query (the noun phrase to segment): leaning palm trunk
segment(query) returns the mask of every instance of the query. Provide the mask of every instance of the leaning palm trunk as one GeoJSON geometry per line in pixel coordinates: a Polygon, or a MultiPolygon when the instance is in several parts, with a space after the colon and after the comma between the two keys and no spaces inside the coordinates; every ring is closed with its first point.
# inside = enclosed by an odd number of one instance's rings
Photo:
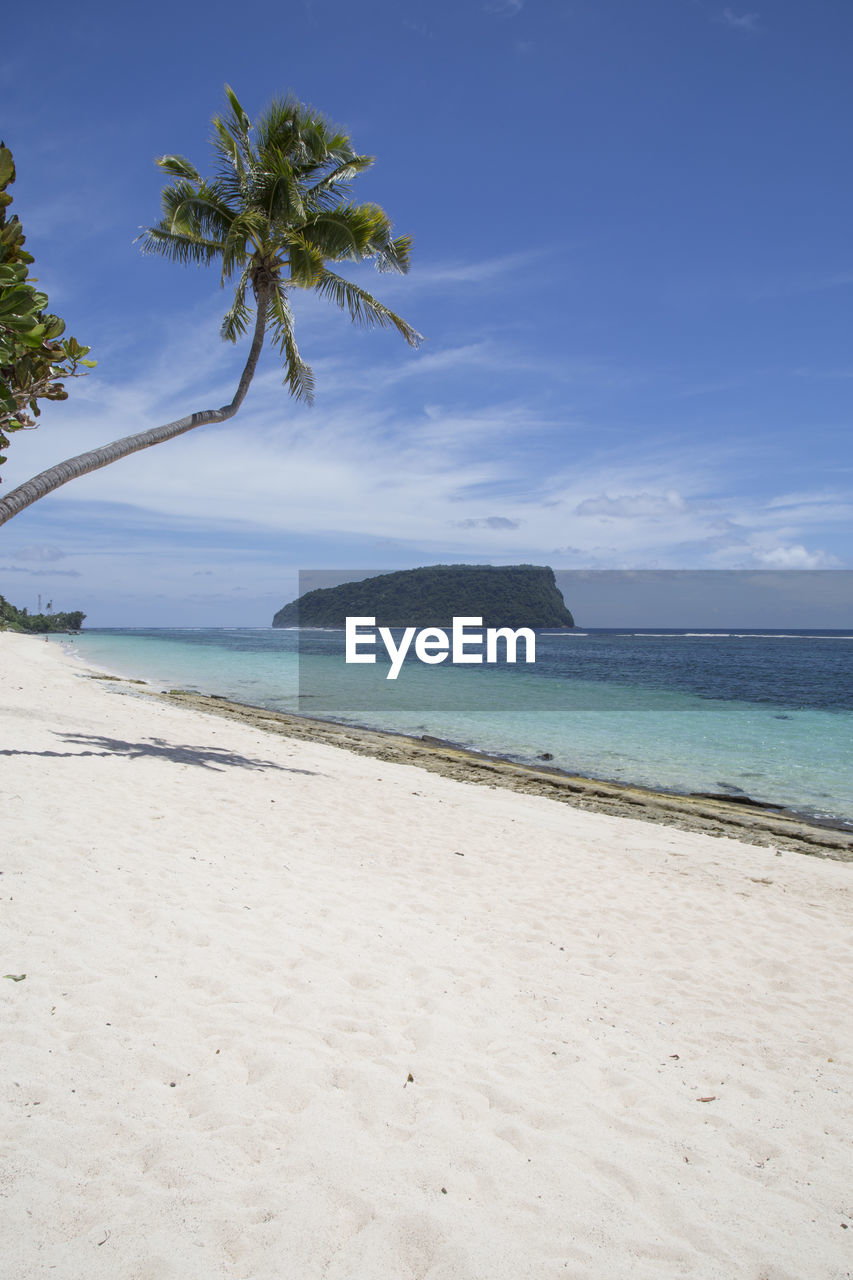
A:
{"type": "Polygon", "coordinates": [[[264,341],[266,316],[270,290],[269,284],[261,281],[257,293],[257,315],[252,346],[235,395],[229,404],[218,409],[201,410],[169,423],[112,442],[99,448],[83,453],[41,472],[0,499],[0,525],[62,485],[132,454],[178,436],[205,424],[223,422],[236,414],[246,395],[255,371],[264,341]]]}

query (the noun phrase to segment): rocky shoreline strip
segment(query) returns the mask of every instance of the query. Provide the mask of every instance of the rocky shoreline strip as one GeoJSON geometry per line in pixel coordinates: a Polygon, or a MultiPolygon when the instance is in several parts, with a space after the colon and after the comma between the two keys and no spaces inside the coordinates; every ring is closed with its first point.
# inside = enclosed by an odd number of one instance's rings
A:
{"type": "Polygon", "coordinates": [[[853,832],[807,819],[756,802],[701,795],[683,795],[572,775],[555,768],[524,764],[467,749],[429,736],[417,737],[334,723],[255,707],[217,696],[173,689],[152,696],[229,719],[233,719],[291,738],[321,742],[385,761],[410,764],[461,781],[547,797],[576,807],[617,817],[629,817],[691,831],[853,863],[853,832]]]}

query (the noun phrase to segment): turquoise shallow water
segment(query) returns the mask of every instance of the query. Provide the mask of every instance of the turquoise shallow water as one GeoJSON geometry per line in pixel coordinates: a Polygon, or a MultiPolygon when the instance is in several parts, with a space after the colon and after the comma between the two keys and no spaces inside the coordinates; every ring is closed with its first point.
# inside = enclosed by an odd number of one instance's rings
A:
{"type": "Polygon", "coordinates": [[[396,681],[387,680],[388,661],[355,667],[345,664],[343,633],[235,629],[204,630],[90,631],[68,640],[68,647],[86,662],[112,672],[143,678],[160,687],[190,688],[265,707],[415,734],[424,733],[528,762],[549,754],[551,765],[590,776],[684,792],[705,791],[740,794],[800,812],[853,825],[853,635],[826,632],[777,634],[608,631],[538,634],[535,666],[457,667],[406,661],[396,681]]]}

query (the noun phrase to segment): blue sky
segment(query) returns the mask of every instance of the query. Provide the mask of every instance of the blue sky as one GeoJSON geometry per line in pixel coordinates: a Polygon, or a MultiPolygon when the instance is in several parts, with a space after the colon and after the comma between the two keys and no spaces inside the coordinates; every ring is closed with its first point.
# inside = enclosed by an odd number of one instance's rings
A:
{"type": "Polygon", "coordinates": [[[0,529],[0,591],[19,605],[85,609],[89,625],[265,625],[296,589],[298,568],[402,568],[436,562],[543,563],[566,569],[832,569],[853,567],[851,447],[851,79],[853,8],[847,0],[432,0],[258,2],[203,7],[154,1],[141,8],[82,2],[71,26],[59,6],[34,7],[17,18],[14,48],[0,55],[3,137],[16,156],[15,204],[51,303],[100,363],[63,404],[46,406],[37,431],[15,436],[2,477],[6,488],[81,450],[231,398],[246,351],[222,344],[217,333],[227,302],[215,274],[142,257],[132,239],[158,217],[161,177],[153,157],[175,151],[210,169],[209,126],[230,82],[251,115],[288,89],[342,125],[377,164],[355,187],[359,199],[376,199],[416,244],[407,278],[357,274],[427,337],[414,353],[394,334],[356,332],[341,314],[305,295],[294,299],[300,346],[318,378],[313,409],[290,402],[269,354],[237,419],[149,450],[64,487],[0,529]]]}

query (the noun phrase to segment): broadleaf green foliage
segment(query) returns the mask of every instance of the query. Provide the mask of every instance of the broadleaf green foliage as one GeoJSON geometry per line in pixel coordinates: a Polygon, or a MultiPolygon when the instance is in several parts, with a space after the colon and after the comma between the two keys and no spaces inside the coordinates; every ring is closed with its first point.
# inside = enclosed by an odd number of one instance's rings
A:
{"type": "Polygon", "coordinates": [[[440,565],[383,574],[331,588],[322,588],[308,592],[280,610],[273,619],[272,627],[344,627],[347,616],[374,616],[377,626],[449,627],[454,617],[482,617],[484,627],[566,628],[574,626],[572,615],[566,608],[551,567],[527,565],[501,566],[440,565]]]}
{"type": "MultiPolygon", "coordinates": [[[[62,339],[66,323],[59,317],[47,312],[48,296],[35,288],[36,280],[28,275],[33,258],[24,248],[25,237],[17,214],[7,219],[7,210],[13,199],[6,189],[15,181],[15,167],[11,151],[0,142],[0,450],[10,446],[9,434],[34,426],[40,411],[38,400],[64,400],[68,396],[61,379],[82,375],[97,363],[85,358],[90,350],[72,337],[62,339]]],[[[3,454],[0,465],[7,460],[3,454]]]]}
{"type": "Polygon", "coordinates": [[[283,362],[286,386],[295,397],[311,402],[314,376],[297,349],[289,295],[294,288],[312,290],[331,300],[361,326],[396,329],[412,347],[419,345],[421,334],[367,292],[330,270],[327,263],[372,261],[380,271],[408,271],[411,236],[393,237],[391,222],[381,207],[373,203],[353,204],[349,197],[349,183],[373,164],[373,157],[356,154],[350,139],[316,111],[290,96],[275,100],[253,123],[230,87],[226,86],[227,111],[213,119],[214,177],[205,179],[187,158],[172,154],[158,158],[159,168],[173,180],[162,191],[162,220],[139,236],[144,252],[162,255],[181,264],[221,264],[221,282],[236,279],[234,300],[223,318],[222,338],[235,343],[250,327],[252,297],[262,284],[267,299],[265,323],[283,362]]]}
{"type": "Polygon", "coordinates": [[[0,630],[7,629],[20,632],[38,633],[79,631],[86,616],[84,612],[78,611],[30,615],[26,608],[19,609],[7,601],[0,594],[0,630]]]}

